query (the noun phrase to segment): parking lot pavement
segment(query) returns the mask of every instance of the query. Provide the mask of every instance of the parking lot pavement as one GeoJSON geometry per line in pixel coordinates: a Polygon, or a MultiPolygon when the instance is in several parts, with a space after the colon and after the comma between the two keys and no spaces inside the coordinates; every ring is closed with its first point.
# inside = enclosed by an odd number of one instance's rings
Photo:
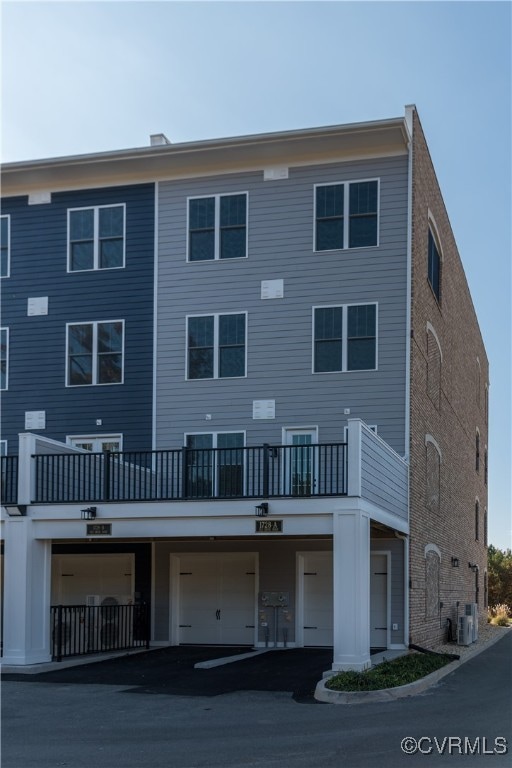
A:
{"type": "Polygon", "coordinates": [[[198,646],[180,646],[154,650],[144,653],[120,657],[106,661],[39,673],[28,676],[24,674],[3,674],[2,679],[8,681],[21,681],[26,683],[97,684],[129,687],[133,693],[146,694],[156,693],[183,696],[213,696],[245,690],[254,691],[279,691],[291,693],[296,701],[314,703],[313,695],[317,682],[332,665],[332,649],[309,648],[273,650],[211,669],[194,669],[195,663],[248,652],[248,648],[226,648],[198,646]]]}

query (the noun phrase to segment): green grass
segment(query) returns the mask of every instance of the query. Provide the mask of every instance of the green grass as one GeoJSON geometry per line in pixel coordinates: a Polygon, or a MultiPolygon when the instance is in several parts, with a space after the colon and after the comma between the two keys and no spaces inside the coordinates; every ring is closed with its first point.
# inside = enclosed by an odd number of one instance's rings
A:
{"type": "Polygon", "coordinates": [[[415,681],[433,672],[454,660],[454,656],[447,654],[434,654],[413,653],[389,661],[385,661],[366,671],[362,672],[348,671],[338,673],[327,680],[325,684],[328,689],[340,691],[370,691],[401,686],[415,681]]]}

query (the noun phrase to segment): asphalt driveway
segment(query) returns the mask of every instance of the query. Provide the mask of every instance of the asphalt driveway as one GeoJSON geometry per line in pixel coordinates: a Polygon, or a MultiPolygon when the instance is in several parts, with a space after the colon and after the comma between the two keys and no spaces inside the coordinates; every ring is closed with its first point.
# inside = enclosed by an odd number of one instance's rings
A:
{"type": "Polygon", "coordinates": [[[313,695],[317,682],[332,665],[332,649],[303,648],[299,649],[273,650],[252,657],[209,669],[194,669],[196,663],[249,652],[247,647],[235,648],[199,646],[179,646],[155,650],[94,663],[45,672],[28,676],[24,674],[4,674],[1,679],[10,681],[92,685],[96,684],[120,686],[130,686],[133,693],[146,694],[163,694],[185,696],[213,696],[240,691],[278,691],[291,693],[296,701],[315,701],[313,695]]]}

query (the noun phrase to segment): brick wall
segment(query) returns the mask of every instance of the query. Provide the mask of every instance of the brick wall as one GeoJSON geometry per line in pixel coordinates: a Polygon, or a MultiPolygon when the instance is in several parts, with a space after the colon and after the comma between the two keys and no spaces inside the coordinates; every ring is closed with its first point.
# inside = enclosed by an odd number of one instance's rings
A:
{"type": "MultiPolygon", "coordinates": [[[[475,602],[475,574],[468,566],[469,562],[479,564],[479,595],[480,621],[485,621],[484,598],[484,573],[487,567],[487,556],[484,544],[484,512],[487,508],[487,489],[484,479],[484,452],[488,444],[485,387],[489,380],[488,362],[464,272],[418,116],[414,110],[413,122],[412,289],[410,499],[410,641],[422,645],[433,644],[445,635],[447,617],[455,622],[467,602],[475,602]],[[440,303],[436,298],[428,280],[428,255],[429,210],[433,218],[442,253],[440,303]],[[433,439],[441,451],[439,505],[427,504],[427,434],[430,451],[433,439]],[[441,347],[440,397],[433,396],[432,375],[428,378],[429,346],[434,340],[427,324],[433,328],[441,347]],[[478,497],[480,512],[479,539],[475,540],[475,501],[478,497]],[[437,572],[439,609],[436,616],[431,614],[437,586],[432,580],[437,572]],[[480,470],[476,471],[476,429],[480,432],[480,470]],[[459,568],[452,567],[451,557],[459,558],[459,568]],[[438,558],[440,568],[434,568],[430,560],[438,558]]],[[[430,346],[430,364],[440,365],[430,346]]]]}

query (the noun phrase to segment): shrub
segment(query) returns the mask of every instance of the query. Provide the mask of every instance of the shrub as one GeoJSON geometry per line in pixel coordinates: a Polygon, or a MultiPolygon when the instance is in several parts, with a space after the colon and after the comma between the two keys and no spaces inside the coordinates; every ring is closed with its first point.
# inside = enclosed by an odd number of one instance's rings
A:
{"type": "Polygon", "coordinates": [[[327,680],[325,684],[328,689],[343,691],[365,691],[396,687],[410,683],[438,669],[458,657],[446,654],[432,654],[413,653],[395,659],[391,661],[386,661],[363,672],[348,671],[339,673],[327,680]]]}
{"type": "Polygon", "coordinates": [[[511,614],[510,608],[507,604],[503,603],[488,607],[488,622],[494,625],[501,626],[508,626],[509,622],[509,618],[511,614]]]}

